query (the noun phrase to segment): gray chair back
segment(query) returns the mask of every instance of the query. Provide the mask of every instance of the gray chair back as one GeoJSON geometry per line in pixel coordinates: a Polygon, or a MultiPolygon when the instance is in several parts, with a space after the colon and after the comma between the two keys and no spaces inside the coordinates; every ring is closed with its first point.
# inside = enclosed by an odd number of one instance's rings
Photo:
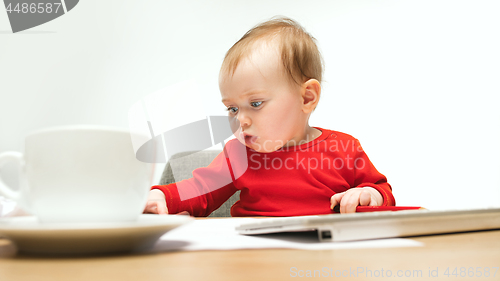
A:
{"type": "MultiPolygon", "coordinates": [[[[205,151],[194,152],[184,152],[178,153],[172,156],[167,163],[160,180],[160,185],[164,185],[191,178],[193,170],[194,170],[200,167],[207,167],[212,161],[221,151],[219,150],[203,150],[205,151]],[[174,180],[173,170],[177,172],[174,180]]],[[[230,210],[231,206],[237,201],[239,200],[239,195],[240,191],[237,191],[234,195],[227,200],[223,205],[209,215],[209,217],[231,217],[230,210]]]]}

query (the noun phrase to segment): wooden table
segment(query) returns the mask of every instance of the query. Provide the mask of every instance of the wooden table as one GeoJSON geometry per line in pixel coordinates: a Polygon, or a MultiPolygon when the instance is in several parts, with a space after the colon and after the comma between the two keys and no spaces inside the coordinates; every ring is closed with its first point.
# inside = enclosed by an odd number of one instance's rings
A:
{"type": "Polygon", "coordinates": [[[187,252],[171,252],[155,254],[108,256],[99,257],[53,258],[26,256],[19,256],[12,252],[12,245],[8,240],[0,239],[0,281],[83,280],[133,280],[137,281],[176,280],[257,280],[312,279],[305,276],[309,273],[321,279],[333,279],[332,275],[344,280],[500,280],[500,230],[489,231],[419,237],[411,239],[424,243],[424,247],[364,249],[347,249],[314,251],[278,249],[187,252]]]}

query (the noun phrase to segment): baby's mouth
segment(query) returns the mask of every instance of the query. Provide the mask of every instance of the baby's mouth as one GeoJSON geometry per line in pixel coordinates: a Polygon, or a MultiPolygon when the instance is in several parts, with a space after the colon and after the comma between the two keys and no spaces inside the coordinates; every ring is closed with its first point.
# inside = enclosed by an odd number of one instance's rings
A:
{"type": "Polygon", "coordinates": [[[251,145],[255,143],[258,137],[256,136],[255,136],[244,134],[244,140],[246,145],[251,145]]]}

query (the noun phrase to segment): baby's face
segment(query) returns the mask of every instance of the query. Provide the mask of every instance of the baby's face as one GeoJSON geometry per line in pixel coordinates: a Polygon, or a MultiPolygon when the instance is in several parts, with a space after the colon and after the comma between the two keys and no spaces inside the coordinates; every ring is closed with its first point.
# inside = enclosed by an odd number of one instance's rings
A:
{"type": "Polygon", "coordinates": [[[233,76],[227,75],[220,78],[219,84],[224,105],[228,108],[232,128],[235,135],[241,143],[259,152],[271,152],[285,146],[295,145],[302,141],[306,128],[308,115],[302,111],[301,87],[289,81],[281,65],[278,53],[269,47],[263,46],[257,50],[248,58],[241,61],[238,65],[233,76]]]}

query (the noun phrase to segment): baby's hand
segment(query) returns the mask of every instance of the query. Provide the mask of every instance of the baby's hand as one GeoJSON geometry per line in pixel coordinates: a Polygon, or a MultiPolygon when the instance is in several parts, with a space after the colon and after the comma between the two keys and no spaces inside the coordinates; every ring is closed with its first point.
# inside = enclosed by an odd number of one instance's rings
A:
{"type": "Polygon", "coordinates": [[[340,213],[352,213],[356,212],[356,206],[379,206],[383,204],[383,198],[381,194],[375,189],[371,187],[363,187],[361,188],[352,188],[344,192],[335,194],[331,198],[331,209],[333,209],[336,205],[340,204],[340,213]]]}
{"type": "Polygon", "coordinates": [[[156,189],[152,189],[149,193],[146,205],[144,210],[143,213],[158,214],[168,214],[168,210],[166,205],[166,201],[164,193],[160,190],[156,189]]]}

